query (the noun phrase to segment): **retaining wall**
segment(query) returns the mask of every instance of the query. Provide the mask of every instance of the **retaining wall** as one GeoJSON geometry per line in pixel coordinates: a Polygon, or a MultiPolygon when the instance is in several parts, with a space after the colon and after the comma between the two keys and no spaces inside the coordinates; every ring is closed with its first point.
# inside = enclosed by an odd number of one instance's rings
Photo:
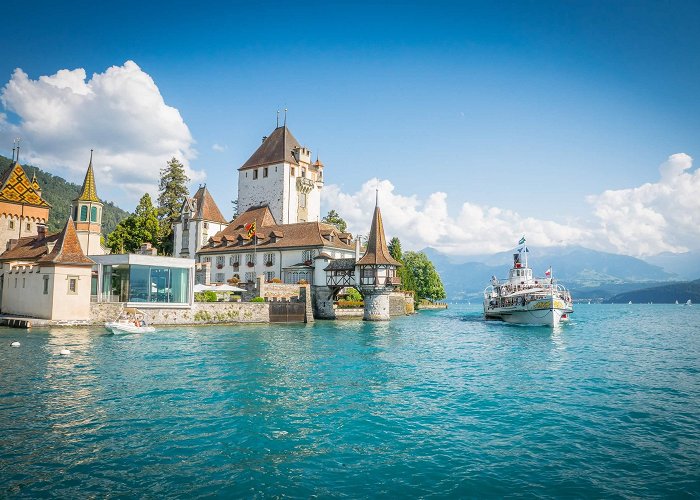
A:
{"type": "MultiPolygon", "coordinates": [[[[170,308],[164,307],[139,309],[145,313],[150,323],[156,325],[212,324],[239,323],[268,323],[270,319],[269,305],[265,303],[227,302],[197,302],[190,308],[170,308]]],[[[101,324],[114,320],[118,315],[122,307],[120,303],[91,303],[90,324],[101,324]]]]}

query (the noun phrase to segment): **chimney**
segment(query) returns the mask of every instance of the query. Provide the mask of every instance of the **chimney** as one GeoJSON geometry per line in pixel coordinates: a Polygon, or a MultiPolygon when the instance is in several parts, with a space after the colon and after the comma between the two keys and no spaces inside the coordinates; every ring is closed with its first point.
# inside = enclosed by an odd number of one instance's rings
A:
{"type": "Polygon", "coordinates": [[[355,259],[356,261],[360,259],[360,237],[359,234],[356,238],[355,243],[355,259]]]}
{"type": "Polygon", "coordinates": [[[16,247],[18,243],[19,240],[17,239],[9,239],[7,243],[7,250],[10,250],[16,247]]]}
{"type": "Polygon", "coordinates": [[[41,224],[37,224],[37,241],[41,241],[45,239],[46,235],[46,226],[47,225],[39,223],[41,224]]]}
{"type": "Polygon", "coordinates": [[[262,139],[262,143],[264,143],[266,141],[267,137],[268,136],[263,136],[262,139]]]}

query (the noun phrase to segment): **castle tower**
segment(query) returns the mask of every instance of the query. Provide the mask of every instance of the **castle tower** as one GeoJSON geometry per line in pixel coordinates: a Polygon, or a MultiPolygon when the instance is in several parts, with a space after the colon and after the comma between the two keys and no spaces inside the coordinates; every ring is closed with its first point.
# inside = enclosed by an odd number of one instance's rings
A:
{"type": "Polygon", "coordinates": [[[358,287],[364,296],[364,320],[373,321],[384,321],[390,319],[390,301],[389,296],[393,289],[400,284],[400,280],[396,275],[396,270],[401,264],[391,257],[386,241],[380,209],[377,202],[375,209],[368,242],[366,252],[356,263],[356,274],[359,278],[358,287]]]}
{"type": "Polygon", "coordinates": [[[92,155],[93,151],[91,149],[90,161],[81,190],[80,195],[72,201],[71,209],[72,213],[72,217],[75,222],[75,227],[82,250],[87,255],[102,255],[106,253],[105,249],[101,244],[101,222],[102,218],[103,204],[97,195],[92,162],[92,155]]]}
{"type": "Polygon", "coordinates": [[[262,143],[249,159],[239,168],[238,191],[238,209],[240,214],[255,206],[268,205],[275,219],[278,224],[288,224],[300,222],[320,221],[320,191],[323,186],[323,164],[319,161],[312,163],[310,150],[300,145],[286,125],[276,127],[270,136],[263,137],[262,143]]]}
{"type": "Polygon", "coordinates": [[[42,197],[40,188],[35,178],[31,181],[18,161],[19,155],[19,147],[17,147],[16,158],[14,148],[12,162],[0,177],[0,254],[6,250],[11,241],[28,236],[37,236],[40,226],[44,226],[48,222],[50,206],[42,197]]]}

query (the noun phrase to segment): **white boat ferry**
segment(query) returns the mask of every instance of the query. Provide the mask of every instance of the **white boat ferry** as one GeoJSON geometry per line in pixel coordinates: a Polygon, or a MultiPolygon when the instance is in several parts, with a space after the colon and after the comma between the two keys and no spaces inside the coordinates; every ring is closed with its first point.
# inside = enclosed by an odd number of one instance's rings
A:
{"type": "Polygon", "coordinates": [[[484,300],[483,305],[485,318],[502,320],[509,323],[556,326],[562,321],[568,321],[570,316],[573,312],[573,305],[571,296],[568,290],[553,279],[551,275],[551,268],[547,272],[545,278],[533,278],[532,269],[528,267],[527,258],[527,248],[521,249],[513,255],[514,263],[507,280],[499,280],[494,276],[491,284],[484,291],[484,300]],[[524,252],[525,256],[524,264],[521,259],[524,252]]]}

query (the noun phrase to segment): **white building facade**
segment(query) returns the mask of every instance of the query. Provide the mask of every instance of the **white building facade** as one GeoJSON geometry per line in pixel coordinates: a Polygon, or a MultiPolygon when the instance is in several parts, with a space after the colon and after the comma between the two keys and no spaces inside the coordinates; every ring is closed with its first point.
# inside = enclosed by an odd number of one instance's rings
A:
{"type": "Polygon", "coordinates": [[[200,187],[193,197],[187,198],[183,204],[180,217],[173,225],[173,236],[174,240],[173,255],[185,258],[194,258],[195,254],[208,242],[210,237],[215,235],[226,227],[227,222],[205,186],[200,187]]]}

